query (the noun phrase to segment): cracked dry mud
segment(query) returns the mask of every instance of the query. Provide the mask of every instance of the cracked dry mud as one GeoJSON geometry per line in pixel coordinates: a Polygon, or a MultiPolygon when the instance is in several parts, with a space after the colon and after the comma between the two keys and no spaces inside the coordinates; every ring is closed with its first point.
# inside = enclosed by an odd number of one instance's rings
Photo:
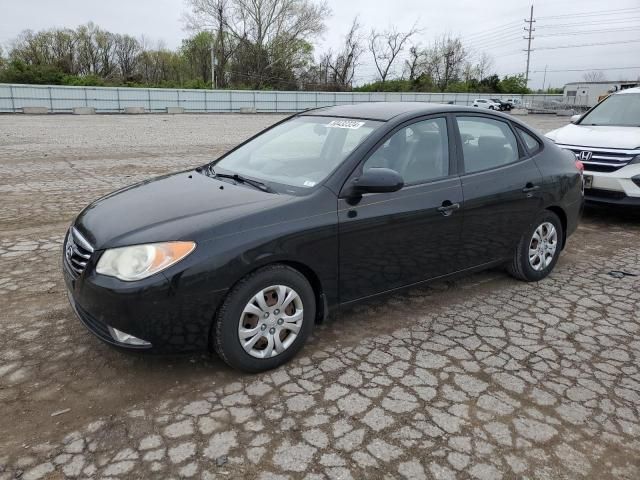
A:
{"type": "MultiPolygon", "coordinates": [[[[103,345],[86,332],[68,307],[59,268],[60,244],[70,221],[87,202],[108,191],[159,174],[197,165],[281,117],[234,115],[38,117],[0,116],[0,328],[0,478],[272,478],[476,478],[480,479],[517,478],[640,478],[640,277],[612,278],[607,272],[617,270],[640,274],[640,214],[589,209],[550,278],[536,284],[519,283],[497,270],[401,293],[359,305],[317,327],[308,345],[292,363],[266,374],[246,375],[231,371],[216,358],[205,355],[166,358],[123,355],[103,345]]],[[[527,121],[545,131],[563,123],[563,119],[530,116],[527,121]]]]}

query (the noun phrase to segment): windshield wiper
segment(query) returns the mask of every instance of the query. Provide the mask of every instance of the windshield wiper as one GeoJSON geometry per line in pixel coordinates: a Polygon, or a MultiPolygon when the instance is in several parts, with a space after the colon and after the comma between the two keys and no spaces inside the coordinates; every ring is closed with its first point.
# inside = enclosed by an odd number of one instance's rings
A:
{"type": "Polygon", "coordinates": [[[240,175],[236,173],[232,174],[219,173],[215,172],[212,166],[208,166],[208,171],[213,177],[226,178],[231,179],[239,183],[242,183],[253,186],[253,187],[268,193],[275,193],[275,191],[264,183],[259,181],[248,178],[240,175]]]}

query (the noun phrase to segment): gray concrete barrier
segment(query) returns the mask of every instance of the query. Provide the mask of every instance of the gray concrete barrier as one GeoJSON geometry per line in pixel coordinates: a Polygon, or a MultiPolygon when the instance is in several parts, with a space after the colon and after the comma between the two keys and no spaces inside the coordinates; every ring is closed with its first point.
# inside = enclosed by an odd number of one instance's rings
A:
{"type": "Polygon", "coordinates": [[[185,112],[185,108],[183,107],[168,107],[166,108],[167,112],[165,113],[170,114],[184,114],[185,112]]]}
{"type": "Polygon", "coordinates": [[[513,115],[528,115],[528,110],[523,108],[519,108],[517,109],[513,109],[509,112],[513,115]]]}
{"type": "Polygon", "coordinates": [[[36,115],[48,114],[49,110],[48,107],[39,107],[33,106],[31,107],[22,107],[22,112],[23,114],[36,115]]]}
{"type": "Polygon", "coordinates": [[[96,109],[93,107],[75,107],[72,109],[72,113],[76,115],[91,115],[96,113],[96,109]]]}
{"type": "Polygon", "coordinates": [[[124,110],[125,114],[142,114],[146,113],[146,111],[144,107],[126,107],[124,110]]]}
{"type": "Polygon", "coordinates": [[[556,115],[561,116],[571,116],[575,114],[574,110],[558,110],[557,112],[556,110],[556,115]]]}

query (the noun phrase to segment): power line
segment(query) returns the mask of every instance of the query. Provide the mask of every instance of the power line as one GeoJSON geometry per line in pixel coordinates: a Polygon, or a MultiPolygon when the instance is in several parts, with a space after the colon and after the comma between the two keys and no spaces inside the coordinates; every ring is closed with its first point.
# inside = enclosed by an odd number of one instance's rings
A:
{"type": "Polygon", "coordinates": [[[503,38],[497,41],[488,43],[472,43],[468,46],[471,48],[480,49],[487,49],[502,48],[507,46],[511,46],[515,43],[521,41],[521,34],[517,34],[516,36],[512,36],[503,38]]]}
{"type": "Polygon", "coordinates": [[[617,24],[621,23],[634,22],[640,18],[640,15],[635,17],[630,17],[623,19],[619,19],[599,21],[589,22],[584,22],[564,24],[557,24],[539,25],[539,28],[559,28],[580,26],[591,25],[598,25],[617,24]]]}
{"type": "MultiPolygon", "coordinates": [[[[629,66],[627,67],[612,67],[600,68],[602,67],[594,68],[572,69],[565,69],[545,70],[549,73],[566,72],[571,72],[594,71],[600,71],[623,70],[627,70],[640,69],[640,66],[629,66]]],[[[543,72],[543,70],[532,70],[531,73],[539,73],[543,72]]]]}
{"type": "Polygon", "coordinates": [[[550,47],[540,47],[535,50],[548,50],[570,48],[576,48],[593,46],[610,45],[614,45],[640,42],[640,39],[633,39],[635,40],[622,41],[608,42],[604,42],[584,44],[579,44],[569,45],[550,47]]]}
{"type": "Polygon", "coordinates": [[[474,39],[470,40],[464,39],[460,40],[464,43],[471,44],[476,44],[491,43],[496,41],[500,41],[503,38],[510,37],[515,35],[519,37],[522,31],[521,27],[516,30],[511,32],[504,32],[500,34],[490,38],[480,39],[474,39]]]}
{"type": "Polygon", "coordinates": [[[473,38],[480,37],[494,33],[501,30],[505,30],[509,28],[503,28],[506,27],[513,28],[513,26],[518,26],[520,21],[513,21],[489,29],[470,33],[461,37],[461,39],[468,39],[473,38]]]}
{"type": "Polygon", "coordinates": [[[565,14],[561,15],[549,16],[538,17],[539,20],[555,19],[562,18],[571,17],[571,18],[591,16],[599,16],[618,15],[622,15],[626,14],[630,11],[640,10],[640,7],[632,7],[628,8],[621,9],[615,10],[607,10],[578,13],[565,14]]]}
{"type": "Polygon", "coordinates": [[[546,37],[561,36],[580,35],[584,35],[604,33],[609,33],[626,32],[630,31],[637,32],[638,28],[634,27],[622,28],[603,29],[593,30],[572,31],[553,33],[544,34],[536,36],[539,38],[546,37]]]}
{"type": "MultiPolygon", "coordinates": [[[[611,42],[594,43],[586,44],[582,44],[568,45],[553,47],[539,47],[534,50],[551,50],[555,49],[576,48],[595,46],[608,45],[615,45],[640,42],[640,38],[636,40],[634,40],[611,42]]],[[[501,55],[501,57],[509,56],[519,54],[521,54],[521,51],[514,51],[501,55]]]]}

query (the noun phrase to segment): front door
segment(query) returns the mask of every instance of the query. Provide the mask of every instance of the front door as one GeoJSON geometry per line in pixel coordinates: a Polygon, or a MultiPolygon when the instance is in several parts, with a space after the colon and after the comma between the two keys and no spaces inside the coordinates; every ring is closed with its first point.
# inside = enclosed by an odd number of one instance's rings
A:
{"type": "Polygon", "coordinates": [[[365,194],[356,198],[343,198],[339,199],[340,301],[347,302],[443,275],[455,271],[459,264],[458,253],[462,224],[461,210],[463,198],[460,178],[455,174],[453,146],[449,144],[448,123],[445,116],[420,120],[398,128],[384,140],[354,173],[354,178],[370,167],[382,167],[394,169],[403,177],[405,186],[397,192],[365,194]]]}

